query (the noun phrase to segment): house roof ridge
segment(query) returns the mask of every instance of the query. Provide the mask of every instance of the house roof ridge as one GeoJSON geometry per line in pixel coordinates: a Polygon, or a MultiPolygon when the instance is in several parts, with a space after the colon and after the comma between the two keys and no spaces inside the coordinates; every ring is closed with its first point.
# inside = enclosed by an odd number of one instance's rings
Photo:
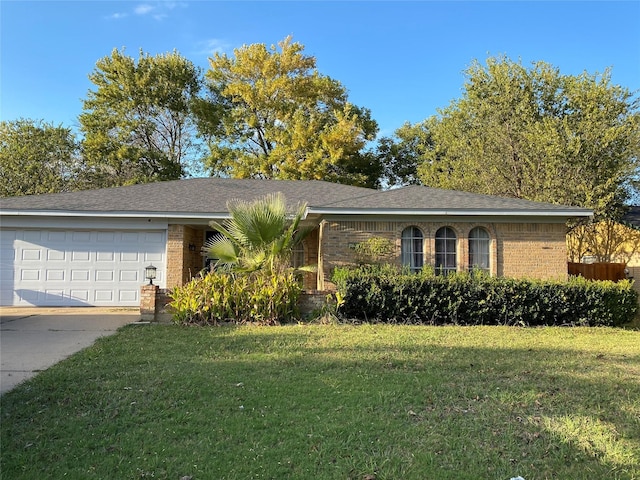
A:
{"type": "Polygon", "coordinates": [[[310,213],[319,214],[370,214],[393,215],[431,214],[438,215],[480,215],[495,212],[499,215],[522,213],[528,215],[538,214],[587,216],[592,212],[583,208],[535,201],[437,188],[423,185],[411,185],[384,190],[340,184],[321,180],[232,179],[216,177],[197,177],[186,179],[78,191],[4,198],[0,199],[0,215],[57,215],[134,216],[146,215],[171,217],[198,216],[228,212],[227,201],[233,199],[249,201],[279,191],[284,194],[289,207],[306,203],[310,213]]]}

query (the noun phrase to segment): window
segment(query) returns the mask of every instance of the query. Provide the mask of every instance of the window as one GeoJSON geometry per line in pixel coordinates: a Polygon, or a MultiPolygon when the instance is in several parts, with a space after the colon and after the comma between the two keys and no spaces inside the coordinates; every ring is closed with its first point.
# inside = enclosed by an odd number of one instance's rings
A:
{"type": "Polygon", "coordinates": [[[411,272],[419,271],[423,266],[423,235],[420,229],[414,226],[403,229],[401,237],[401,260],[403,265],[408,266],[411,272]]]}
{"type": "Polygon", "coordinates": [[[456,235],[452,228],[448,227],[442,227],[436,232],[435,241],[435,265],[436,273],[445,275],[457,271],[457,259],[456,248],[457,240],[456,235]]]}
{"type": "Polygon", "coordinates": [[[295,268],[299,268],[305,265],[305,257],[304,246],[302,242],[301,242],[294,246],[291,252],[291,266],[295,268]]]}
{"type": "Polygon", "coordinates": [[[469,269],[478,269],[484,271],[489,272],[490,268],[490,235],[484,228],[478,227],[474,227],[469,234],[469,269]]]}

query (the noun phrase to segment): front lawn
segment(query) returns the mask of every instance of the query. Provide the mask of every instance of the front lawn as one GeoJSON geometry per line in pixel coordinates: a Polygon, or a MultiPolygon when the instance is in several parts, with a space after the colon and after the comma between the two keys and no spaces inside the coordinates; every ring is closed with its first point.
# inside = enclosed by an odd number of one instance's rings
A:
{"type": "Polygon", "coordinates": [[[226,327],[128,326],[1,397],[1,476],[8,479],[182,479],[352,479],[356,480],[507,479],[520,475],[526,479],[640,479],[640,332],[606,328],[557,328],[296,325],[279,327],[226,327]]]}

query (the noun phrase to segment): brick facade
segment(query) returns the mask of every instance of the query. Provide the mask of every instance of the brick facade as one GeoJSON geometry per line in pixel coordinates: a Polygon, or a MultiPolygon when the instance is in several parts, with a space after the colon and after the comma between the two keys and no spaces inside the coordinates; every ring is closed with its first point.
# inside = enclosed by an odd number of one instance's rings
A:
{"type": "MultiPolygon", "coordinates": [[[[305,265],[318,265],[318,274],[308,273],[303,275],[303,285],[306,290],[323,290],[335,288],[329,281],[333,268],[356,263],[354,245],[373,237],[387,238],[395,247],[395,252],[390,261],[399,265],[401,260],[401,234],[405,228],[416,225],[424,234],[424,265],[435,265],[435,233],[442,227],[450,227],[455,232],[457,239],[457,265],[459,272],[469,269],[469,232],[476,227],[483,227],[490,234],[490,273],[495,276],[548,279],[567,278],[566,228],[563,223],[525,223],[416,221],[394,222],[379,220],[323,220],[317,229],[313,230],[304,241],[304,255],[305,265]]],[[[167,246],[167,288],[185,284],[203,269],[202,247],[204,240],[204,230],[182,225],[169,225],[167,246]]]]}
{"type": "Polygon", "coordinates": [[[144,321],[156,321],[157,295],[159,288],[157,285],[150,285],[142,285],[140,289],[140,309],[141,319],[144,321]]]}
{"type": "Polygon", "coordinates": [[[490,234],[490,273],[495,276],[505,276],[519,278],[557,279],[567,277],[566,237],[566,226],[561,223],[503,223],[481,222],[396,222],[374,221],[323,221],[319,230],[319,242],[322,255],[318,278],[318,289],[329,289],[334,287],[329,281],[333,268],[355,263],[354,245],[372,237],[380,237],[388,239],[396,247],[392,261],[399,265],[401,260],[401,235],[403,230],[410,226],[417,226],[424,234],[424,265],[435,265],[435,232],[445,226],[453,229],[457,238],[457,266],[459,271],[469,270],[469,232],[476,227],[483,227],[490,234]]]}
{"type": "Polygon", "coordinates": [[[498,275],[509,277],[522,277],[546,279],[567,279],[567,260],[566,239],[567,229],[564,224],[524,224],[498,224],[497,233],[498,275]]]}
{"type": "Polygon", "coordinates": [[[169,225],[167,243],[167,279],[166,284],[167,288],[183,285],[198,274],[204,266],[204,260],[201,252],[204,241],[204,231],[184,225],[177,225],[169,225]]]}

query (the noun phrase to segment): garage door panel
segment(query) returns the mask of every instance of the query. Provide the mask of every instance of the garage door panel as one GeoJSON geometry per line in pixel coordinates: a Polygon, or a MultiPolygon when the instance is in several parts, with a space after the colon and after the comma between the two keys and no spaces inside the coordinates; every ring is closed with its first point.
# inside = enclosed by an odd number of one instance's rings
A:
{"type": "Polygon", "coordinates": [[[36,281],[36,282],[40,280],[40,270],[38,269],[22,269],[20,273],[20,280],[23,282],[29,282],[36,281]]]}
{"type": "Polygon", "coordinates": [[[65,270],[55,269],[47,269],[46,272],[46,280],[51,282],[56,281],[64,281],[65,279],[65,270]]]}
{"type": "Polygon", "coordinates": [[[17,238],[17,230],[3,230],[0,239],[0,247],[5,247],[13,249],[14,242],[17,238]]]}
{"type": "Polygon", "coordinates": [[[122,240],[123,242],[132,243],[137,243],[139,240],[139,233],[135,232],[123,232],[122,235],[122,240]]]}
{"type": "Polygon", "coordinates": [[[86,262],[90,261],[90,255],[89,251],[84,251],[76,250],[72,252],[71,253],[71,261],[74,262],[86,262]]]}
{"type": "Polygon", "coordinates": [[[98,282],[112,282],[114,279],[114,271],[112,270],[99,270],[95,272],[95,280],[98,282]]]}
{"type": "Polygon", "coordinates": [[[86,282],[90,279],[90,274],[89,270],[83,270],[75,269],[71,271],[71,281],[74,282],[86,282]]]}
{"type": "Polygon", "coordinates": [[[137,289],[135,290],[120,290],[119,293],[119,300],[121,303],[138,302],[138,291],[137,289]]]}
{"type": "Polygon", "coordinates": [[[89,290],[85,290],[81,289],[80,290],[72,289],[70,292],[70,296],[72,300],[75,300],[88,303],[90,298],[89,294],[89,290]]]}
{"type": "Polygon", "coordinates": [[[166,231],[129,231],[111,230],[105,231],[57,230],[38,230],[3,229],[0,244],[1,278],[0,305],[11,305],[72,306],[81,305],[114,306],[139,306],[139,290],[144,281],[144,269],[151,261],[158,269],[157,284],[161,284],[165,265],[166,231]]]}
{"type": "Polygon", "coordinates": [[[28,242],[34,242],[38,246],[41,242],[42,236],[42,232],[38,230],[26,230],[28,231],[24,231],[23,239],[28,242]]]}
{"type": "Polygon", "coordinates": [[[96,255],[96,261],[99,262],[114,262],[115,260],[115,253],[112,251],[98,251],[96,255]]]}
{"type": "Polygon", "coordinates": [[[51,231],[47,232],[47,238],[48,242],[58,242],[62,243],[66,241],[66,239],[67,233],[63,231],[51,231]]]}
{"type": "Polygon", "coordinates": [[[15,276],[17,272],[12,268],[13,262],[9,262],[5,263],[3,261],[3,266],[0,270],[0,287],[4,287],[6,285],[11,284],[15,280],[15,276]],[[3,267],[7,264],[7,268],[3,267]]]}
{"type": "Polygon", "coordinates": [[[162,232],[148,232],[144,234],[144,241],[150,243],[155,243],[160,244],[164,243],[164,236],[162,232]]]}
{"type": "Polygon", "coordinates": [[[65,252],[60,250],[48,249],[47,250],[47,257],[46,255],[47,260],[52,261],[64,261],[66,257],[65,252]]]}
{"type": "Polygon", "coordinates": [[[0,289],[0,305],[16,305],[19,299],[15,291],[3,287],[7,283],[2,283],[3,288],[0,289]]]}
{"type": "Polygon", "coordinates": [[[120,270],[120,276],[119,278],[121,282],[138,282],[138,272],[134,270],[120,270]]]}
{"type": "Polygon", "coordinates": [[[83,243],[81,242],[89,243],[91,240],[91,236],[92,232],[88,231],[83,231],[81,232],[77,231],[73,231],[75,232],[71,232],[71,240],[75,243],[83,243]]]}
{"type": "Polygon", "coordinates": [[[65,294],[64,289],[48,289],[43,292],[36,292],[36,298],[41,302],[52,305],[60,305],[64,304],[65,294]]]}
{"type": "Polygon", "coordinates": [[[105,242],[109,243],[114,242],[116,236],[114,232],[97,232],[96,237],[96,241],[99,242],[105,242]]]}
{"type": "Polygon", "coordinates": [[[114,294],[113,290],[95,290],[94,295],[94,301],[97,302],[108,303],[112,303],[114,300],[114,294]]]}
{"type": "Polygon", "coordinates": [[[158,262],[162,261],[162,254],[160,253],[146,253],[144,258],[145,262],[158,262]]]}
{"type": "Polygon", "coordinates": [[[139,253],[137,252],[121,252],[120,257],[120,261],[123,262],[138,262],[139,260],[139,253]]]}
{"type": "Polygon", "coordinates": [[[41,251],[40,249],[28,248],[23,248],[21,252],[20,257],[23,261],[40,261],[41,257],[41,251]]]}

